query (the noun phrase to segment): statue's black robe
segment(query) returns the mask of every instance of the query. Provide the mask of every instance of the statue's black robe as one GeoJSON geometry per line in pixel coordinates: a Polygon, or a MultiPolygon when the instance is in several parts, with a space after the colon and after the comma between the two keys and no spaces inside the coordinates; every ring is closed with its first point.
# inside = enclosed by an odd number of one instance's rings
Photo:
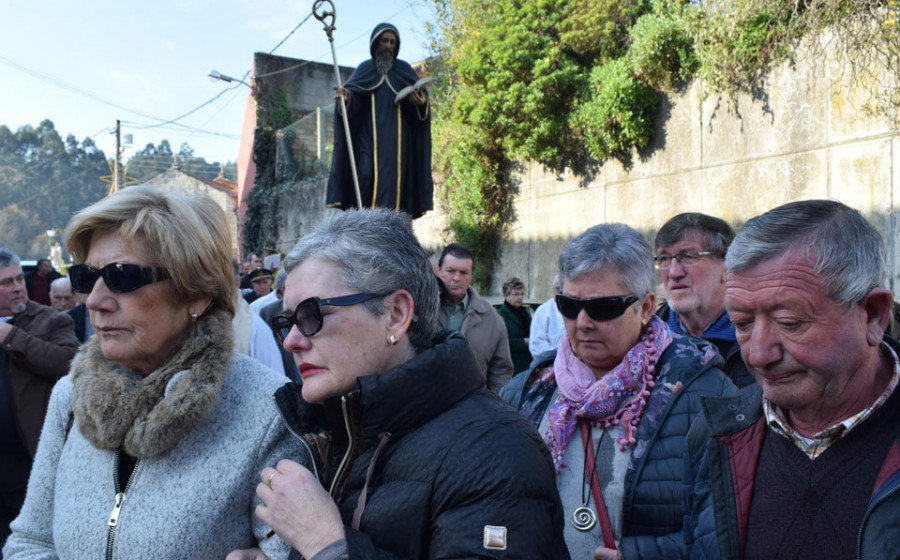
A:
{"type": "MultiPolygon", "coordinates": [[[[378,73],[373,60],[367,60],[358,67],[344,86],[350,93],[348,117],[362,200],[364,207],[384,207],[407,212],[415,219],[432,208],[433,183],[431,169],[430,101],[420,108],[406,99],[394,104],[395,93],[417,81],[418,77],[410,64],[395,58],[392,69],[386,74],[378,73]]],[[[345,209],[356,207],[356,199],[338,99],[335,112],[333,156],[327,191],[327,206],[345,209]]],[[[377,28],[373,35],[373,43],[379,33],[377,28]]]]}

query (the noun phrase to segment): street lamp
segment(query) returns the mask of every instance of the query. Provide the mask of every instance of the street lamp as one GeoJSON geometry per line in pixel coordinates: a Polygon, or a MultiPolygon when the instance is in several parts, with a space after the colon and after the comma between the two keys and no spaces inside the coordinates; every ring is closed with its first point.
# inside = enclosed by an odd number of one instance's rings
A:
{"type": "Polygon", "coordinates": [[[233,82],[237,82],[243,84],[248,87],[252,89],[252,86],[246,82],[240,79],[231,77],[223,74],[216,70],[211,70],[206,74],[210,79],[223,81],[228,83],[233,82]]]}

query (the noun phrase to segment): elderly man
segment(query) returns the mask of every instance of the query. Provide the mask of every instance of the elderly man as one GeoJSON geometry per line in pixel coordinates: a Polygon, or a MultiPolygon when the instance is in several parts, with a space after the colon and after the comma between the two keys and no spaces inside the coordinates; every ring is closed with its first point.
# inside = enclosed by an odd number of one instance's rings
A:
{"type": "Polygon", "coordinates": [[[673,331],[706,339],[714,344],[725,361],[724,371],[739,388],[755,382],[742,361],[733,325],[725,308],[724,272],[726,252],[735,235],[734,231],[723,219],[699,213],[681,213],[666,222],[660,229],[655,240],[656,262],[667,300],[656,313],[673,331]]]}
{"type": "Polygon", "coordinates": [[[430,106],[425,89],[412,91],[404,98],[402,93],[416,84],[419,78],[414,69],[406,62],[397,58],[400,47],[400,35],[396,27],[388,23],[380,23],[373,31],[370,38],[370,59],[360,64],[336,96],[345,98],[353,154],[349,153],[340,106],[335,111],[333,159],[327,189],[326,205],[347,208],[358,206],[349,157],[354,157],[363,207],[379,206],[407,212],[415,219],[432,208],[432,196],[430,106]]]}
{"type": "Polygon", "coordinates": [[[243,262],[240,273],[241,277],[240,286],[241,289],[251,289],[249,273],[263,266],[263,258],[258,254],[252,251],[243,262]]]}
{"type": "Polygon", "coordinates": [[[273,276],[272,271],[266,268],[257,268],[244,277],[249,278],[250,286],[253,291],[245,294],[245,299],[248,303],[252,303],[259,298],[267,295],[271,292],[273,283],[273,276]]]}
{"type": "Polygon", "coordinates": [[[786,204],[749,221],[733,242],[726,258],[726,303],[745,362],[760,385],[748,386],[736,397],[706,398],[701,415],[687,439],[692,475],[685,493],[686,541],[693,558],[798,559],[842,558],[897,559],[900,546],[900,415],[898,342],[884,337],[893,297],[882,285],[886,277],[885,254],[880,234],[857,212],[837,202],[816,200],[786,204]]]}
{"type": "Polygon", "coordinates": [[[71,317],[28,299],[18,256],[4,248],[0,248],[0,545],[9,534],[9,524],[16,516],[24,500],[26,486],[51,391],[56,381],[67,373],[70,361],[77,351],[78,343],[75,336],[71,317]]]}
{"type": "Polygon", "coordinates": [[[507,330],[503,320],[497,312],[488,302],[481,298],[471,286],[473,269],[473,257],[471,251],[464,245],[457,243],[446,246],[440,257],[438,276],[443,284],[439,322],[440,328],[460,331],[469,340],[469,344],[486,379],[487,388],[496,393],[508,382],[514,372],[509,346],[507,330]]]}
{"type": "Polygon", "coordinates": [[[64,276],[53,281],[50,286],[50,304],[53,309],[60,312],[65,312],[75,307],[78,304],[68,276],[64,276]]]}

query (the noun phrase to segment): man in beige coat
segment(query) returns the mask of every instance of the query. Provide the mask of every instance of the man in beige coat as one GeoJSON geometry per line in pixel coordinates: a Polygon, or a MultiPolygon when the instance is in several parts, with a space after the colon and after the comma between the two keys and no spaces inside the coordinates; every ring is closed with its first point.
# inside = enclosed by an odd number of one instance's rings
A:
{"type": "Polygon", "coordinates": [[[473,266],[472,252],[463,244],[451,244],[444,249],[440,258],[438,276],[443,284],[439,322],[440,328],[460,331],[466,337],[486,380],[487,388],[496,394],[507,383],[514,373],[506,327],[503,320],[492,306],[477,294],[471,286],[473,266]]]}

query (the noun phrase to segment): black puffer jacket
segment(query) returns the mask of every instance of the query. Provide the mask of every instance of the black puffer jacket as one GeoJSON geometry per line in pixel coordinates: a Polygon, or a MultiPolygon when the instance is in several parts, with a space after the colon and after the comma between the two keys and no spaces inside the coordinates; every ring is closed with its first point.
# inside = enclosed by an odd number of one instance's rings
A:
{"type": "MultiPolygon", "coordinates": [[[[570,558],[563,539],[563,517],[550,455],[534,428],[525,419],[483,388],[484,379],[464,337],[447,333],[434,346],[388,372],[358,379],[356,391],[325,401],[331,431],[319,437],[305,436],[314,451],[319,478],[337,502],[344,521],[349,558],[570,558]],[[506,528],[505,550],[486,549],[486,526],[506,528]],[[374,463],[358,531],[350,528],[370,467],[374,463]],[[349,456],[349,468],[342,466],[345,455],[349,456]]],[[[290,383],[276,394],[276,402],[294,432],[303,434],[305,417],[294,412],[299,386],[290,383]]]]}

